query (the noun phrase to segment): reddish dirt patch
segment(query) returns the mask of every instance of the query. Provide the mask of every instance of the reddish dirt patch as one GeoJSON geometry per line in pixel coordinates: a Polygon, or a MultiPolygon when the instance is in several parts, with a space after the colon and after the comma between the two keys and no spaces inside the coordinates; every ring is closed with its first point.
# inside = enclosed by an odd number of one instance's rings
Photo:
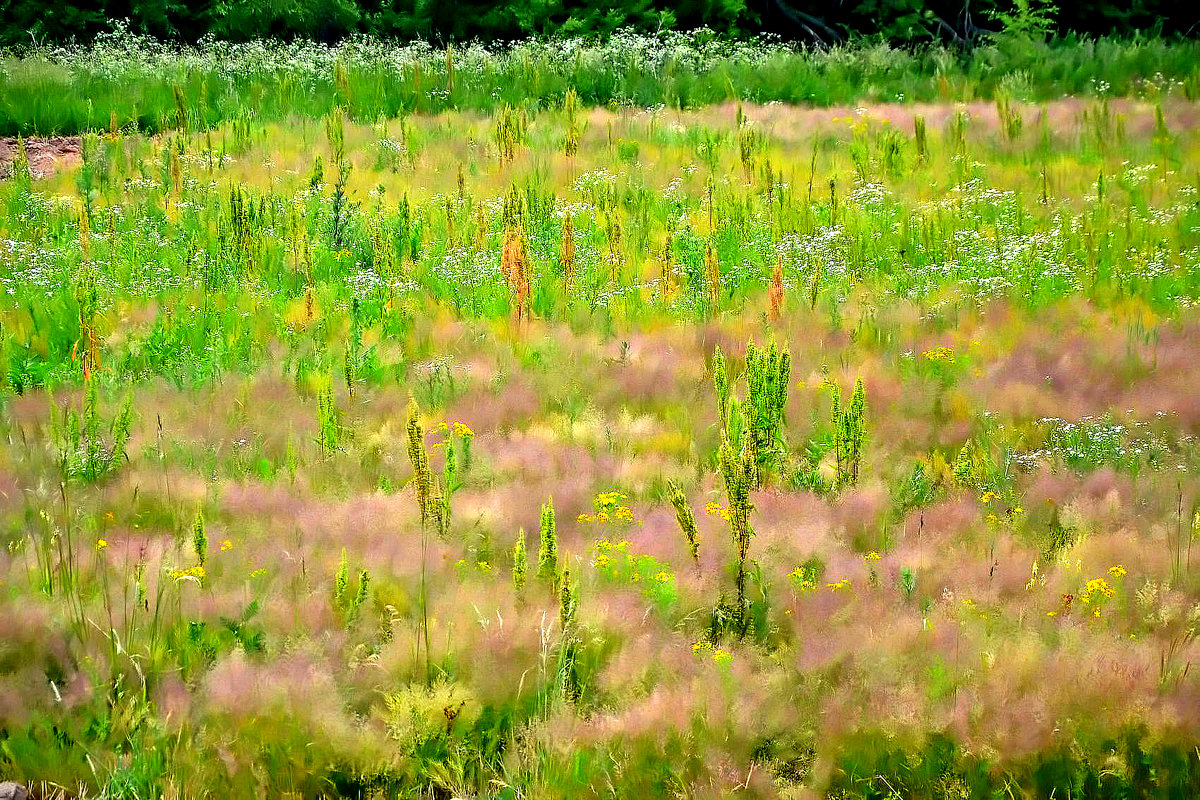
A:
{"type": "MultiPolygon", "coordinates": [[[[33,178],[49,177],[60,171],[72,167],[81,160],[81,139],[77,136],[64,137],[36,138],[25,139],[24,144],[33,178]]],[[[0,143],[0,177],[7,177],[11,175],[12,163],[17,151],[17,140],[13,138],[1,138],[0,143]]]]}

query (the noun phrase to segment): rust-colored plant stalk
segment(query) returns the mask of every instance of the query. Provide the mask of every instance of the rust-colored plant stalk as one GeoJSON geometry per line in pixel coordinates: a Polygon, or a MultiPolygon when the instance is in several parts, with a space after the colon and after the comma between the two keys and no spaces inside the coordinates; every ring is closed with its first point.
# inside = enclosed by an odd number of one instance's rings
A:
{"type": "Polygon", "coordinates": [[[519,325],[528,318],[530,311],[529,306],[531,295],[531,272],[526,239],[523,229],[516,225],[512,225],[506,228],[501,261],[501,270],[504,278],[515,298],[515,310],[516,320],[519,325]]]}
{"type": "Polygon", "coordinates": [[[780,254],[773,273],[769,294],[770,308],[769,313],[769,317],[772,322],[778,322],[780,318],[783,306],[784,297],[782,272],[783,260],[782,254],[780,254]]]}
{"type": "Polygon", "coordinates": [[[719,303],[721,274],[717,255],[711,243],[707,243],[705,249],[705,269],[708,285],[708,292],[711,305],[715,311],[719,303]]]}
{"type": "Polygon", "coordinates": [[[568,291],[573,286],[575,279],[575,251],[573,223],[569,214],[564,216],[562,231],[561,248],[561,261],[563,269],[564,284],[568,291]]]}

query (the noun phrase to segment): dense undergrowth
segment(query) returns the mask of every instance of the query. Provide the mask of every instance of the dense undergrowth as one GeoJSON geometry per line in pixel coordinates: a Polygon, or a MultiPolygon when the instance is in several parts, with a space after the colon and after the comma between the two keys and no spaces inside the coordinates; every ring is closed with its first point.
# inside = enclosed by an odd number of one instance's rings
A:
{"type": "Polygon", "coordinates": [[[1092,38],[1069,35],[1043,41],[1022,33],[992,37],[970,49],[926,45],[910,48],[867,42],[813,49],[769,37],[745,40],[718,38],[709,31],[640,34],[622,30],[603,40],[532,38],[505,46],[474,44],[439,48],[420,41],[404,44],[359,35],[334,46],[303,41],[231,43],[208,39],[195,46],[181,46],[133,35],[120,28],[86,46],[45,48],[8,55],[0,70],[0,134],[48,135],[107,129],[114,114],[119,127],[153,133],[178,127],[178,103],[187,105],[189,129],[200,130],[251,115],[259,122],[325,114],[338,106],[363,123],[404,114],[467,110],[492,113],[506,104],[541,110],[560,107],[569,89],[587,106],[694,108],[730,101],[799,103],[826,106],[881,102],[965,102],[1003,97],[1018,101],[1041,101],[1067,96],[1161,98],[1172,95],[1194,100],[1200,93],[1199,52],[1195,40],[1092,38]]]}
{"type": "Polygon", "coordinates": [[[358,79],[345,79],[347,111],[311,116],[201,103],[190,89],[170,98],[170,131],[152,138],[115,120],[84,138],[82,164],[36,180],[20,155],[0,191],[0,358],[4,396],[0,432],[0,770],[51,795],[122,797],[264,796],[543,797],[1190,797],[1200,791],[1198,505],[1200,226],[1193,105],[1172,88],[1164,98],[865,107],[847,115],[774,105],[650,111],[588,109],[579,96],[478,111],[387,116],[358,79]]]}

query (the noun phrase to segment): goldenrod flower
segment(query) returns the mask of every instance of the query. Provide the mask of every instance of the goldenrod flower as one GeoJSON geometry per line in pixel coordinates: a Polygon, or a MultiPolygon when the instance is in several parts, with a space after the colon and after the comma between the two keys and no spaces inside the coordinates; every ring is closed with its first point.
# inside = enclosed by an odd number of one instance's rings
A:
{"type": "Polygon", "coordinates": [[[170,577],[177,582],[188,580],[198,583],[202,583],[206,574],[205,568],[199,564],[188,568],[170,570],[170,577]]]}
{"type": "Polygon", "coordinates": [[[953,357],[953,350],[945,346],[939,346],[923,352],[923,357],[930,362],[938,363],[942,363],[951,361],[953,357]]]}

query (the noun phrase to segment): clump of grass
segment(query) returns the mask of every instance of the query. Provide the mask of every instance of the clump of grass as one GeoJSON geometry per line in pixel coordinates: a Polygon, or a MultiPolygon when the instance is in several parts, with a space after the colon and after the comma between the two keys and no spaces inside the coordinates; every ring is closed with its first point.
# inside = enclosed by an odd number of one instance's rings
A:
{"type": "Polygon", "coordinates": [[[77,479],[89,482],[95,482],[115,472],[127,457],[126,448],[130,437],[133,418],[132,397],[126,397],[116,414],[106,426],[102,418],[98,396],[97,379],[90,379],[85,382],[82,408],[77,408],[69,403],[51,413],[52,436],[54,440],[59,471],[64,480],[77,479]],[[101,432],[107,426],[107,437],[101,432]]]}

